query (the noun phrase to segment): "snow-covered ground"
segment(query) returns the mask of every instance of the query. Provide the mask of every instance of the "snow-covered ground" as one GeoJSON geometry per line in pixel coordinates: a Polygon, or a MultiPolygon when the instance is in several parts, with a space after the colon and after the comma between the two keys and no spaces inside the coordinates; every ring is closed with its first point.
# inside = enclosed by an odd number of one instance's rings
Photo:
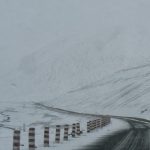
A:
{"type": "MultiPolygon", "coordinates": [[[[33,125],[41,128],[45,125],[51,125],[59,123],[81,121],[84,117],[71,117],[65,114],[50,111],[43,107],[37,107],[36,102],[46,106],[60,108],[73,111],[87,113],[133,116],[150,119],[150,105],[149,101],[150,93],[150,41],[149,43],[150,35],[150,0],[128,0],[124,1],[116,0],[46,0],[28,0],[24,1],[16,0],[1,0],[0,3],[0,99],[0,126],[11,128],[22,128],[24,123],[28,127],[33,125]]],[[[0,128],[0,135],[5,134],[5,132],[9,132],[7,128],[0,128]]]]}
{"type": "MultiPolygon", "coordinates": [[[[2,13],[0,15],[2,20],[0,26],[0,62],[0,100],[2,104],[6,102],[10,103],[39,102],[51,106],[77,111],[107,114],[137,116],[149,118],[149,96],[150,75],[149,71],[150,65],[150,51],[149,53],[150,44],[149,40],[150,34],[149,8],[150,4],[149,0],[128,0],[124,1],[116,0],[112,1],[108,0],[97,0],[93,1],[89,0],[66,0],[62,1],[58,0],[34,1],[8,1],[2,0],[0,3],[2,13]]],[[[3,110],[3,105],[0,106],[3,110]]]]}
{"type": "MultiPolygon", "coordinates": [[[[81,130],[84,130],[82,135],[79,137],[74,138],[70,137],[69,136],[69,141],[65,142],[63,141],[63,137],[61,137],[61,141],[60,144],[56,144],[55,141],[55,130],[52,128],[50,129],[50,149],[55,150],[63,150],[61,149],[68,150],[76,150],[85,146],[88,144],[92,144],[94,142],[98,139],[103,138],[103,136],[110,134],[111,134],[116,131],[118,131],[122,129],[128,129],[129,127],[130,126],[126,123],[122,121],[116,119],[112,119],[111,124],[101,129],[97,129],[94,131],[90,133],[86,133],[86,120],[82,120],[81,123],[81,130]]],[[[5,130],[0,130],[0,140],[1,150],[12,149],[12,142],[13,136],[12,138],[13,132],[14,131],[3,129],[5,130]]],[[[48,150],[49,148],[44,148],[43,145],[43,128],[39,126],[36,126],[36,142],[37,150],[48,150]]],[[[28,150],[28,133],[26,130],[25,132],[21,131],[21,144],[25,146],[21,146],[21,150],[28,150]]],[[[63,131],[62,129],[61,135],[63,136],[63,131]]],[[[70,122],[70,119],[69,120],[70,122]]]]}
{"type": "MultiPolygon", "coordinates": [[[[97,130],[90,133],[86,133],[87,127],[87,123],[89,120],[93,120],[97,118],[98,117],[88,116],[83,114],[77,114],[73,112],[68,113],[67,111],[62,112],[57,109],[50,108],[43,105],[40,105],[40,103],[31,103],[27,102],[29,103],[2,103],[4,108],[0,113],[1,114],[0,129],[0,146],[1,144],[0,150],[12,149],[13,137],[13,129],[17,129],[21,130],[21,145],[25,146],[21,146],[21,150],[27,150],[28,148],[28,131],[29,127],[34,127],[36,130],[36,143],[37,149],[41,150],[41,149],[45,150],[49,148],[43,148],[43,137],[44,127],[49,126],[50,128],[50,145],[51,149],[57,150],[62,149],[70,150],[74,149],[78,149],[89,144],[106,135],[122,129],[126,129],[130,127],[129,126],[126,122],[115,119],[112,119],[111,124],[101,129],[97,129],[97,130]],[[83,134],[79,137],[74,139],[74,138],[69,137],[69,141],[67,142],[63,142],[63,128],[61,131],[61,143],[56,145],[55,140],[55,125],[63,125],[67,124],[72,125],[73,123],[77,123],[79,122],[80,123],[83,134]],[[12,109],[13,107],[17,109],[12,109]]],[[[69,133],[71,133],[71,128],[70,126],[69,133]]]]}

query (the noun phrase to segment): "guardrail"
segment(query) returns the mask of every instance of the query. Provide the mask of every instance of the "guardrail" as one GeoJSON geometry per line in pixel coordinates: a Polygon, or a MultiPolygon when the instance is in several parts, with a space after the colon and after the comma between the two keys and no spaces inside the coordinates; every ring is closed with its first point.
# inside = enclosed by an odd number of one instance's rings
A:
{"type": "MultiPolygon", "coordinates": [[[[56,125],[52,127],[55,128],[55,141],[51,141],[49,137],[50,137],[50,132],[49,132],[51,127],[44,127],[44,132],[43,147],[50,147],[50,144],[55,142],[55,143],[59,144],[61,140],[66,141],[68,141],[70,135],[72,138],[79,137],[80,137],[81,134],[85,132],[86,133],[88,134],[96,129],[101,128],[110,124],[111,120],[112,119],[108,116],[104,117],[102,117],[91,120],[87,122],[87,127],[81,130],[81,126],[80,123],[74,123],[71,125],[65,124],[67,125],[56,125]],[[62,132],[60,131],[65,130],[62,132]],[[62,134],[64,135],[61,135],[62,134]],[[61,139],[62,138],[64,139],[61,139]]],[[[31,150],[36,150],[34,149],[38,147],[35,145],[36,133],[35,128],[29,128],[28,133],[28,149],[31,150]]],[[[13,150],[20,150],[20,146],[24,146],[20,144],[20,138],[21,140],[20,133],[22,131],[18,130],[14,130],[13,141],[13,150]]]]}

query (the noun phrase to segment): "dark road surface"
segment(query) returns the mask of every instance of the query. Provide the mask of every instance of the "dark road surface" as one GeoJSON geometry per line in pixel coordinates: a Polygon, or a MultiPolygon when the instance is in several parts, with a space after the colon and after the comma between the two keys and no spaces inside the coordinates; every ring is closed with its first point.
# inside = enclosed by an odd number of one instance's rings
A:
{"type": "Polygon", "coordinates": [[[130,126],[130,129],[127,129],[116,132],[111,135],[106,136],[108,137],[103,137],[102,139],[98,140],[94,143],[91,145],[89,145],[79,150],[150,150],[150,133],[149,122],[148,124],[143,122],[140,120],[132,120],[125,118],[127,119],[122,119],[128,122],[130,126]]]}

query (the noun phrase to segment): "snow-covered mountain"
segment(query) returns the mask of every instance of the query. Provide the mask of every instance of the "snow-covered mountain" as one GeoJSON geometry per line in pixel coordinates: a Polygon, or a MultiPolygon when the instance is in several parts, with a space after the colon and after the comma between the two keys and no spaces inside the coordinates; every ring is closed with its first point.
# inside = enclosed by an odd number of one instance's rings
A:
{"type": "Polygon", "coordinates": [[[149,22],[150,12],[149,10],[150,4],[149,0],[128,0],[124,1],[116,0],[66,0],[24,1],[1,1],[2,22],[0,26],[0,38],[1,40],[0,45],[1,49],[0,56],[2,62],[8,62],[1,65],[0,92],[1,102],[19,103],[30,102],[39,102],[51,106],[77,111],[84,112],[108,114],[137,116],[148,117],[150,110],[149,100],[150,84],[150,41],[150,20],[149,22]],[[7,53],[11,56],[6,56],[7,53]]]}

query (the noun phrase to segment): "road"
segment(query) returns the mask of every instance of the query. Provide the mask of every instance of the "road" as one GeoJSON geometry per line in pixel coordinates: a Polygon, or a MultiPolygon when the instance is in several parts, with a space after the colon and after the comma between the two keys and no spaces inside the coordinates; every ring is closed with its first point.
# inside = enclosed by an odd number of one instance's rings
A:
{"type": "MultiPolygon", "coordinates": [[[[112,118],[119,119],[125,121],[129,123],[130,127],[129,129],[125,129],[114,133],[111,135],[106,136],[98,140],[94,143],[92,145],[88,145],[80,150],[150,150],[150,121],[148,120],[137,118],[130,117],[114,116],[109,116],[112,118]]],[[[61,113],[74,115],[81,116],[101,117],[101,115],[90,114],[80,113],[75,112],[61,109],[57,108],[50,107],[39,103],[35,103],[36,106],[48,109],[48,110],[55,111],[61,113]]]]}
{"type": "Polygon", "coordinates": [[[127,118],[122,118],[122,120],[126,121],[129,123],[130,127],[129,129],[125,129],[114,133],[111,135],[109,135],[101,139],[100,139],[91,145],[89,145],[85,147],[82,149],[80,150],[150,150],[150,129],[148,121],[146,124],[144,121],[135,119],[127,118]]]}

